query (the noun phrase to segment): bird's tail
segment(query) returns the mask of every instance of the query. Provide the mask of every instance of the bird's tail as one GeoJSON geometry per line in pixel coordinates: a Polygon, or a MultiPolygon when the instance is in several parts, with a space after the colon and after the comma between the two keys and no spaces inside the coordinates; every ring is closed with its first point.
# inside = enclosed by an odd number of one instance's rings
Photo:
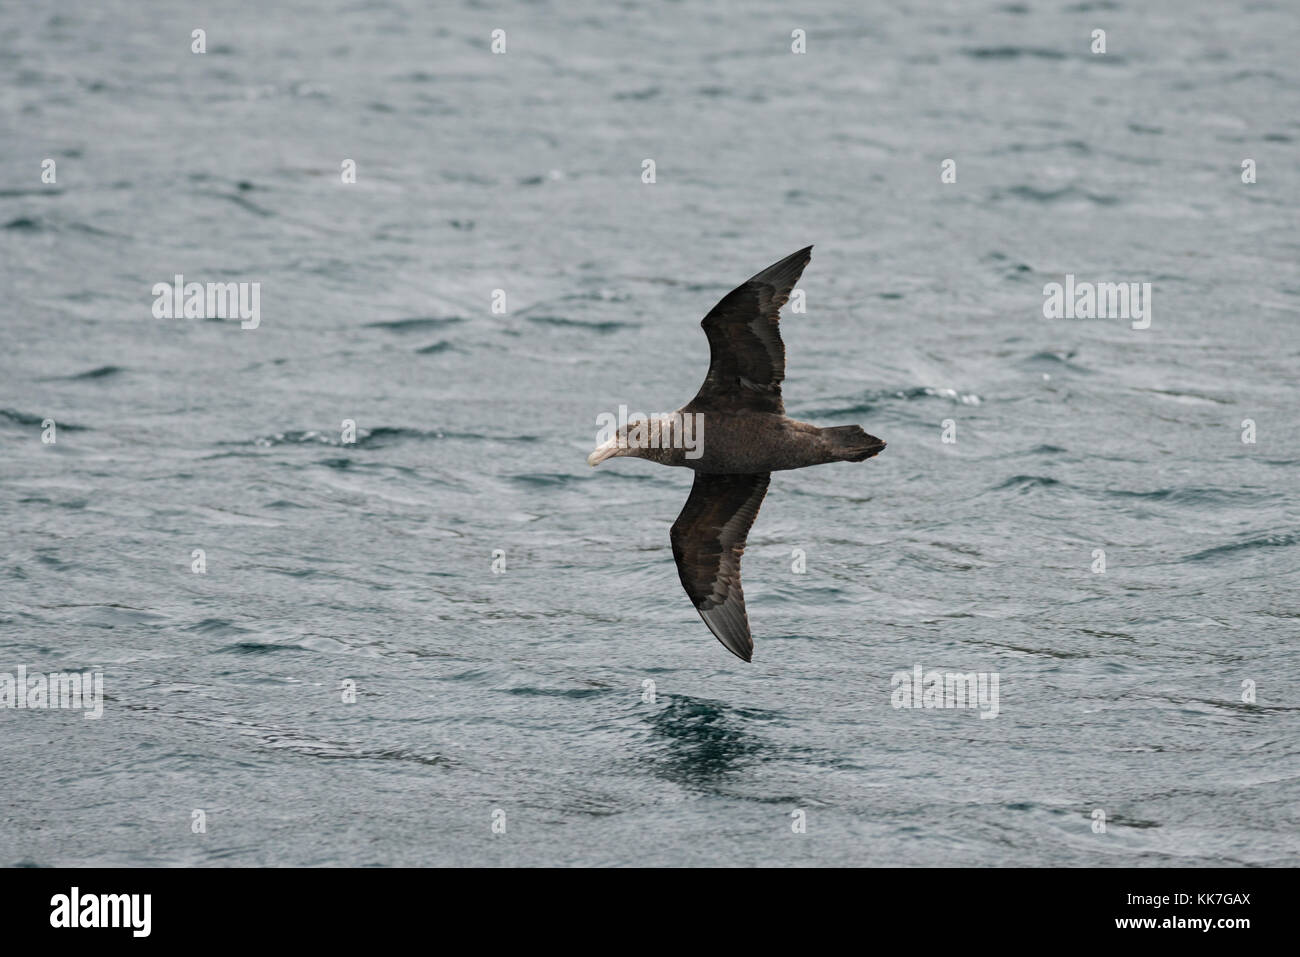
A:
{"type": "Polygon", "coordinates": [[[886,446],[885,442],[867,433],[859,425],[849,425],[821,429],[821,436],[828,444],[831,455],[831,461],[845,461],[858,462],[879,454],[886,446]]]}

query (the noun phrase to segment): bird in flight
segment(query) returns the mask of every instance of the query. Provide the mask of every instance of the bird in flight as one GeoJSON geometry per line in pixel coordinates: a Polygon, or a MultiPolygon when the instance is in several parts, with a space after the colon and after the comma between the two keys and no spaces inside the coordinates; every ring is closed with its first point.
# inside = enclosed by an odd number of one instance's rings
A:
{"type": "Polygon", "coordinates": [[[886,444],[856,425],[822,428],[785,417],[781,385],[785,375],[785,350],[779,327],[779,313],[811,257],[811,245],[766,268],[722,298],[701,322],[710,346],[710,366],[701,389],[690,402],[676,412],[624,425],[590,454],[587,461],[593,467],[612,457],[630,456],[694,470],[693,490],[669,533],[681,583],[704,622],[727,649],[745,661],[752,661],[753,645],[740,578],[740,562],[747,539],[769,485],[770,472],[843,461],[860,462],[880,453],[886,444]]]}

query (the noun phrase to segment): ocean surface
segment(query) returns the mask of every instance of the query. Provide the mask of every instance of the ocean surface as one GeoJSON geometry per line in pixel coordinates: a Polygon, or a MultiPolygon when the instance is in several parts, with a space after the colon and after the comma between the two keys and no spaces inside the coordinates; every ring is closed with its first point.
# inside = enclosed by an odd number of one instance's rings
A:
{"type": "Polygon", "coordinates": [[[102,3],[0,7],[0,673],[103,672],[103,714],[0,707],[0,865],[1300,865],[1300,8],[1290,2],[622,3],[102,3]],[[876,460],[775,474],[743,564],[756,658],[746,666],[712,638],[680,589],[667,534],[692,484],[688,472],[623,458],[588,468],[599,412],[668,412],[694,396],[709,361],[699,321],[720,296],[758,270],[811,242],[804,314],[785,313],[788,414],[823,426],[857,423],[889,444],[876,460]],[[1080,282],[1151,282],[1151,321],[1044,318],[1044,286],[1070,274],[1080,282]],[[153,285],[188,281],[260,283],[260,321],[155,318],[153,285]],[[893,675],[915,669],[998,676],[999,710],[895,708],[893,675]]]}

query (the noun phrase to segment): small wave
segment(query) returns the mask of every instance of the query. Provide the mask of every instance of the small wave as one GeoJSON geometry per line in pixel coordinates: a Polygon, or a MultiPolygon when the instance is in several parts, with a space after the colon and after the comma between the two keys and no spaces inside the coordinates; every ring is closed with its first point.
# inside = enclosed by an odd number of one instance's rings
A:
{"type": "Polygon", "coordinates": [[[1070,361],[1078,354],[1075,350],[1065,353],[1046,351],[1042,351],[1034,354],[1021,361],[1019,366],[1033,370],[1040,370],[1045,367],[1055,370],[1066,370],[1083,374],[1092,374],[1094,370],[1070,361]]]}
{"type": "Polygon", "coordinates": [[[1188,556],[1186,561],[1204,561],[1245,552],[1251,552],[1261,548],[1282,547],[1289,547],[1300,543],[1300,534],[1291,532],[1272,534],[1206,549],[1188,556]]]}
{"type": "Polygon", "coordinates": [[[38,416],[12,409],[0,409],[0,418],[5,418],[19,425],[28,426],[42,427],[45,419],[50,418],[54,419],[57,428],[64,431],[86,431],[86,427],[60,421],[56,416],[38,416]]]}
{"type": "Polygon", "coordinates": [[[270,654],[281,651],[306,651],[305,647],[295,644],[283,644],[254,642],[249,641],[245,642],[239,642],[217,649],[217,653],[226,653],[244,655],[257,655],[270,654]]]}
{"type": "Polygon", "coordinates": [[[982,257],[982,261],[996,263],[999,271],[1005,279],[1015,281],[1022,279],[1033,274],[1034,270],[1028,263],[1011,261],[1007,255],[994,251],[982,257]]]}
{"type": "Polygon", "coordinates": [[[123,234],[110,232],[88,224],[79,222],[73,222],[68,224],[67,228],[71,231],[78,232],[97,237],[104,237],[125,238],[123,234]]]}
{"type": "Polygon", "coordinates": [[[267,436],[259,437],[253,440],[253,444],[260,447],[271,447],[287,445],[308,444],[341,445],[341,440],[338,436],[311,430],[300,431],[294,430],[267,436]]]}
{"type": "Polygon", "coordinates": [[[1026,475],[1022,474],[1010,478],[998,485],[993,487],[992,491],[1009,490],[1015,490],[1021,492],[1027,492],[1040,488],[1049,488],[1059,486],[1063,484],[1057,480],[1047,476],[1026,475]]]}
{"type": "Polygon", "coordinates": [[[640,324],[616,321],[594,321],[580,320],[567,317],[551,315],[524,316],[530,322],[550,326],[579,328],[603,333],[610,332],[625,328],[635,328],[640,324]]]}
{"type": "Polygon", "coordinates": [[[341,448],[373,446],[391,440],[414,439],[433,439],[441,437],[440,433],[401,427],[378,427],[372,430],[357,428],[355,442],[344,442],[340,433],[311,430],[294,430],[255,439],[254,444],[261,447],[270,447],[290,445],[322,445],[341,448]]]}
{"type": "Polygon", "coordinates": [[[1267,490],[1251,491],[1243,489],[1235,489],[1204,487],[1179,487],[1142,491],[1111,489],[1105,490],[1105,494],[1111,497],[1155,501],[1166,501],[1174,504],[1195,505],[1212,505],[1245,504],[1257,501],[1262,494],[1267,495],[1267,490]]]}
{"type": "Polygon", "coordinates": [[[608,688],[584,688],[552,689],[532,687],[516,687],[507,689],[506,693],[511,695],[524,696],[559,697],[577,699],[602,696],[610,693],[608,688]]]}
{"type": "Polygon", "coordinates": [[[1022,57],[1029,57],[1052,60],[1060,60],[1065,59],[1065,54],[1056,49],[1009,45],[1001,46],[975,47],[964,48],[961,52],[972,59],[985,60],[1003,60],[1018,59],[1022,57]]]}
{"type": "Polygon", "coordinates": [[[246,211],[263,218],[271,218],[277,215],[274,211],[258,205],[250,201],[237,193],[230,194],[214,192],[208,195],[230,202],[246,211]]]}
{"type": "Polygon", "coordinates": [[[989,196],[990,202],[996,202],[1008,197],[1016,199],[1045,204],[1083,200],[1098,206],[1115,206],[1120,204],[1121,200],[1118,196],[1089,192],[1071,185],[1055,189],[1045,188],[1041,189],[1033,186],[1023,184],[1004,189],[994,189],[989,196]]]}
{"type": "Polygon", "coordinates": [[[535,435],[494,436],[480,433],[457,432],[438,433],[438,438],[462,440],[475,440],[499,442],[533,442],[540,441],[542,437],[535,435]]]}
{"type": "Polygon", "coordinates": [[[1167,389],[1147,388],[1140,388],[1136,390],[1165,398],[1186,403],[1197,403],[1226,405],[1231,404],[1227,400],[1200,393],[1167,389]]]}
{"type": "Polygon", "coordinates": [[[449,351],[454,350],[455,346],[449,340],[440,340],[440,341],[418,348],[414,351],[418,354],[437,354],[449,351]]]}
{"type": "Polygon", "coordinates": [[[456,440],[505,442],[534,442],[540,438],[535,435],[493,435],[471,432],[451,432],[404,427],[381,427],[369,430],[358,427],[355,443],[344,443],[338,431],[292,430],[255,438],[252,442],[224,443],[245,446],[250,444],[257,447],[268,448],[286,446],[324,446],[342,448],[360,447],[371,448],[403,441],[423,441],[456,440]]]}
{"type": "Polygon", "coordinates": [[[872,390],[846,405],[822,407],[800,411],[800,415],[811,417],[821,417],[868,414],[874,411],[878,405],[897,400],[909,401],[918,399],[939,398],[964,405],[979,405],[984,400],[976,393],[963,393],[953,389],[946,388],[918,387],[899,390],[872,390]]]}
{"type": "Polygon", "coordinates": [[[267,750],[287,751],[307,757],[331,760],[374,760],[410,762],[430,766],[454,766],[454,761],[441,755],[422,753],[402,748],[390,748],[374,750],[365,750],[351,745],[325,741],[308,741],[300,739],[296,732],[275,734],[265,738],[260,744],[267,750]]]}
{"type": "Polygon", "coordinates": [[[378,321],[367,323],[366,328],[379,328],[398,333],[419,331],[467,321],[463,318],[458,316],[449,316],[447,317],[417,317],[378,321]]]}
{"type": "Polygon", "coordinates": [[[828,418],[844,416],[864,415],[872,413],[876,408],[875,404],[866,401],[855,403],[850,405],[802,410],[797,414],[804,418],[828,418]]]}
{"type": "Polygon", "coordinates": [[[31,425],[40,426],[43,420],[42,417],[37,416],[10,409],[0,409],[0,415],[20,425],[31,425]]]}
{"type": "Polygon", "coordinates": [[[577,481],[577,476],[570,473],[524,473],[509,476],[510,480],[526,485],[537,487],[557,487],[571,485],[577,481]]]}
{"type": "Polygon", "coordinates": [[[1094,151],[1092,146],[1084,140],[1076,139],[1035,143],[1010,143],[1000,149],[994,150],[993,155],[1047,152],[1063,150],[1079,155],[1091,155],[1094,151]]]}
{"type": "Polygon", "coordinates": [[[239,626],[228,620],[219,618],[206,618],[192,625],[187,626],[182,630],[203,634],[214,634],[229,635],[248,634],[249,630],[239,626]]]}
{"type": "Polygon", "coordinates": [[[63,381],[69,381],[92,380],[111,377],[125,372],[126,370],[122,367],[114,365],[107,365],[98,367],[79,373],[59,378],[63,381]]]}
{"type": "Polygon", "coordinates": [[[382,445],[400,441],[427,441],[441,439],[446,437],[445,433],[414,428],[400,427],[378,427],[370,431],[358,430],[356,445],[368,447],[382,445]]]}
{"type": "Polygon", "coordinates": [[[656,85],[640,90],[624,91],[613,94],[613,99],[617,101],[624,101],[631,100],[642,101],[652,99],[660,95],[662,89],[656,85]]]}

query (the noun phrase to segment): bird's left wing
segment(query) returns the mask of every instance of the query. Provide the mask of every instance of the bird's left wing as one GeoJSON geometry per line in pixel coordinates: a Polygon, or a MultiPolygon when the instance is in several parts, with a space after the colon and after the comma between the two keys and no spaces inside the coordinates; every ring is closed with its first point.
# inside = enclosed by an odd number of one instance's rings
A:
{"type": "Polygon", "coordinates": [[[779,328],[779,313],[812,255],[809,246],[768,267],[723,297],[701,322],[710,344],[710,368],[700,390],[683,411],[707,410],[727,412],[750,411],[784,414],[781,386],[785,373],[785,351],[779,328]]]}
{"type": "Polygon", "coordinates": [[[740,578],[740,561],[748,536],[770,482],[770,473],[736,474],[696,474],[691,494],[671,529],[671,542],[681,582],[703,620],[726,648],[747,662],[752,659],[753,646],[740,578]]]}

